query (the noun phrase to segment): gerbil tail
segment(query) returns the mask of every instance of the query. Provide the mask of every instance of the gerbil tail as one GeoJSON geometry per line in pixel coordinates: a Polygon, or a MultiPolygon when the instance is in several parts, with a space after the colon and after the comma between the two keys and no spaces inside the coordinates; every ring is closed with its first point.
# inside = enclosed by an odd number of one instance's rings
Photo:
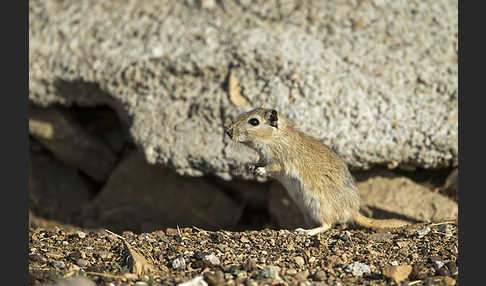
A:
{"type": "Polygon", "coordinates": [[[369,218],[364,216],[359,213],[355,216],[354,221],[357,224],[364,227],[377,229],[384,228],[395,228],[405,226],[411,224],[407,222],[402,220],[394,219],[384,219],[382,220],[369,218]]]}

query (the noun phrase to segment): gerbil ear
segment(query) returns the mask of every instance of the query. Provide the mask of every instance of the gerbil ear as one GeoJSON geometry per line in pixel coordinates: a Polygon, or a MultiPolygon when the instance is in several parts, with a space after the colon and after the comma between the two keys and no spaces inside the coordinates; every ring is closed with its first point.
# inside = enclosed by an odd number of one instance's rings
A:
{"type": "Polygon", "coordinates": [[[270,109],[266,111],[265,112],[265,118],[269,123],[269,125],[274,127],[278,128],[278,120],[277,111],[274,109],[270,109]]]}

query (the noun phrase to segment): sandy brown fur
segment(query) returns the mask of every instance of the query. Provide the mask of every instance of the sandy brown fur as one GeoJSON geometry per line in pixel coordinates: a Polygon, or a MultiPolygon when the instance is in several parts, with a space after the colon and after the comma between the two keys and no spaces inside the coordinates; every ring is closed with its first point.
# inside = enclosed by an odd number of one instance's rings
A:
{"type": "Polygon", "coordinates": [[[365,217],[359,214],[360,200],[358,190],[350,173],[344,161],[326,145],[300,131],[286,118],[281,114],[275,111],[278,116],[274,122],[271,116],[272,109],[257,108],[242,115],[226,128],[233,141],[244,144],[256,150],[260,156],[260,161],[256,164],[262,168],[258,171],[264,172],[282,182],[301,209],[307,219],[318,223],[322,226],[313,230],[311,234],[319,233],[339,222],[353,222],[365,227],[380,228],[403,226],[408,223],[397,220],[377,220],[365,217]],[[261,123],[257,126],[253,126],[248,122],[253,117],[261,123]]]}

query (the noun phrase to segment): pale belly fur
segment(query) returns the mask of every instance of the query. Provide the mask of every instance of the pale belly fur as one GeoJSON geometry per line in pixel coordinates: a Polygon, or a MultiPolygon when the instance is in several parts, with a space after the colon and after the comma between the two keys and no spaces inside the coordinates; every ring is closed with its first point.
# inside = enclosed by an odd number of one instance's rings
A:
{"type": "Polygon", "coordinates": [[[306,218],[306,220],[312,220],[306,222],[309,224],[318,224],[322,223],[322,220],[320,212],[320,201],[318,196],[313,193],[301,183],[296,173],[287,173],[287,175],[281,176],[277,178],[286,189],[291,198],[292,198],[306,218]]]}

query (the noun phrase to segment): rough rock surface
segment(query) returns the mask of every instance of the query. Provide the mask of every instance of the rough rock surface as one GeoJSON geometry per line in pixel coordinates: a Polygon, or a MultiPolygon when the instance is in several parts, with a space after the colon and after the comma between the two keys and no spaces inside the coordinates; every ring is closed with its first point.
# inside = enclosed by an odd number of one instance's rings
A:
{"type": "Polygon", "coordinates": [[[242,214],[243,206],[238,204],[228,197],[224,193],[201,178],[185,178],[177,175],[165,167],[149,165],[139,152],[133,152],[120,162],[111,175],[107,183],[97,196],[92,204],[84,210],[84,215],[92,218],[99,224],[117,228],[121,230],[130,229],[138,231],[153,231],[154,227],[158,229],[168,226],[197,226],[209,229],[233,229],[242,214]]]}
{"type": "Polygon", "coordinates": [[[257,156],[246,148],[235,148],[224,136],[223,125],[243,111],[264,104],[282,111],[302,129],[329,144],[353,167],[366,168],[375,164],[408,165],[429,168],[450,166],[458,163],[457,122],[458,82],[458,5],[457,1],[248,1],[224,0],[202,5],[200,1],[107,1],[29,1],[29,98],[32,103],[45,106],[57,103],[68,106],[75,104],[85,106],[108,105],[128,124],[131,137],[144,153],[150,163],[164,163],[184,175],[215,174],[223,178],[248,177],[248,172],[243,169],[244,164],[257,156]],[[234,71],[243,96],[250,104],[234,108],[228,100],[226,86],[230,69],[234,71]]]}

